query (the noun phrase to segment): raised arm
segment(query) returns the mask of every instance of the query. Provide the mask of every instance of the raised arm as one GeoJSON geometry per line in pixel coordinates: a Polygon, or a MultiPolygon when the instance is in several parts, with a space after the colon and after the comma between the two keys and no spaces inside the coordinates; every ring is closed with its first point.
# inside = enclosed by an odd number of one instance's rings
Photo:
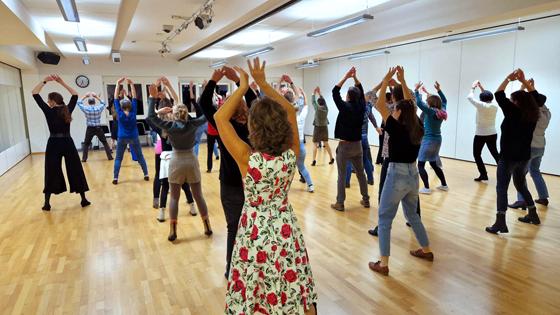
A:
{"type": "MultiPolygon", "coordinates": [[[[476,100],[474,96],[474,92],[476,88],[480,86],[480,82],[477,80],[475,81],[474,81],[471,87],[471,89],[467,97],[467,99],[471,104],[477,108],[481,108],[485,107],[485,103],[479,100],[476,100]]],[[[481,90],[482,91],[483,91],[482,87],[481,90]]]]}
{"type": "Polygon", "coordinates": [[[442,106],[443,110],[446,110],[447,104],[447,100],[443,92],[442,92],[440,83],[437,81],[436,81],[434,86],[437,92],[440,97],[442,102],[442,106]]]}
{"type": "MultiPolygon", "coordinates": [[[[386,121],[390,114],[390,112],[386,105],[386,98],[384,97],[379,97],[376,104],[375,103],[375,107],[381,115],[384,122],[386,122],[386,121]]],[[[390,81],[397,71],[396,68],[390,68],[383,80],[381,86],[379,90],[383,96],[385,94],[390,81]]]]}
{"type": "Polygon", "coordinates": [[[297,157],[299,157],[300,150],[299,139],[299,134],[298,130],[297,123],[296,111],[292,104],[287,101],[283,96],[272,88],[266,80],[265,70],[266,62],[265,60],[261,65],[259,57],[258,57],[253,60],[253,65],[248,59],[248,64],[252,75],[256,82],[264,93],[282,106],[287,113],[288,118],[292,131],[293,140],[292,143],[292,149],[297,157]]]}
{"type": "Polygon", "coordinates": [[[214,90],[218,82],[223,78],[224,74],[221,69],[214,70],[214,72],[209,82],[205,86],[200,98],[199,105],[203,113],[207,118],[209,123],[214,127],[217,126],[215,121],[214,116],[217,111],[216,107],[213,104],[213,96],[214,90]]]}
{"type": "Polygon", "coordinates": [[[174,101],[174,104],[178,104],[180,103],[178,95],[168,79],[169,78],[163,77],[161,78],[160,78],[162,83],[169,92],[174,101]]]}
{"type": "MultiPolygon", "coordinates": [[[[222,141],[228,151],[235,160],[243,177],[246,176],[249,158],[251,151],[250,146],[238,136],[231,122],[231,120],[243,98],[244,95],[249,88],[248,81],[248,73],[238,67],[234,68],[240,73],[240,86],[226,101],[214,115],[213,120],[214,120],[222,141]]],[[[208,85],[205,89],[205,94],[208,87],[208,85]]],[[[212,81],[207,84],[210,85],[212,81]]]]}
{"type": "Polygon", "coordinates": [[[347,105],[345,101],[343,100],[341,96],[340,91],[342,87],[349,78],[353,77],[355,71],[356,71],[354,67],[352,67],[344,76],[338,84],[333,88],[332,93],[333,99],[339,111],[345,110],[347,105]]]}
{"type": "Polygon", "coordinates": [[[32,94],[35,95],[39,94],[44,86],[49,82],[54,80],[52,76],[48,75],[50,76],[45,77],[42,81],[37,84],[32,91],[32,94]]]}
{"type": "Polygon", "coordinates": [[[425,102],[423,101],[422,96],[419,91],[419,90],[423,88],[423,84],[420,80],[420,82],[416,83],[414,93],[415,93],[416,105],[424,112],[428,111],[430,109],[429,108],[425,102]]]}
{"type": "Polygon", "coordinates": [[[114,99],[117,100],[118,100],[120,91],[121,85],[125,80],[125,78],[121,78],[117,80],[115,89],[114,94],[114,99]]]}
{"type": "Polygon", "coordinates": [[[300,89],[294,83],[292,79],[289,75],[284,75],[283,77],[285,81],[289,84],[291,88],[294,92],[296,98],[299,99],[302,95],[300,89]]]}
{"type": "Polygon", "coordinates": [[[134,84],[134,82],[129,78],[126,79],[128,85],[130,86],[132,99],[137,99],[137,93],[134,84]]]}
{"type": "MultiPolygon", "coordinates": [[[[157,113],[155,111],[155,105],[157,98],[158,91],[156,84],[151,84],[149,87],[150,96],[148,99],[148,115],[147,119],[150,123],[159,128],[164,130],[168,130],[173,126],[173,122],[169,121],[165,121],[158,117],[157,113]]],[[[171,111],[170,107],[161,110],[171,111]]]]}
{"type": "Polygon", "coordinates": [[[64,81],[61,77],[57,75],[52,75],[53,79],[62,86],[73,96],[78,96],[78,93],[64,81]]]}
{"type": "Polygon", "coordinates": [[[510,73],[499,86],[496,91],[496,93],[505,91],[506,88],[510,82],[515,80],[517,75],[516,71],[515,71],[511,73],[510,73]]]}
{"type": "Polygon", "coordinates": [[[397,74],[397,78],[402,86],[404,98],[406,100],[412,100],[413,98],[411,92],[411,91],[407,85],[405,78],[404,68],[401,66],[397,66],[396,68],[397,74]]]}

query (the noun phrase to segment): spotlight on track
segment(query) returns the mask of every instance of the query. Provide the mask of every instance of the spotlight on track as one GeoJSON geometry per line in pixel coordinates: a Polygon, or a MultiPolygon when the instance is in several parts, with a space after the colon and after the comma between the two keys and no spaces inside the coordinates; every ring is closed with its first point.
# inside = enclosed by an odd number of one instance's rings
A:
{"type": "Polygon", "coordinates": [[[195,19],[194,22],[197,27],[201,30],[207,29],[212,22],[212,21],[214,14],[212,7],[213,6],[208,6],[203,9],[195,19]]]}

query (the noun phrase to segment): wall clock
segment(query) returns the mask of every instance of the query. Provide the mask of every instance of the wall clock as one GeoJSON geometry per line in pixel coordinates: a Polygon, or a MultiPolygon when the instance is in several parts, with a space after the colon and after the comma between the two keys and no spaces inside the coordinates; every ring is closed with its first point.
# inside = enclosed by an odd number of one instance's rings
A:
{"type": "Polygon", "coordinates": [[[78,75],[75,80],[77,86],[81,88],[86,88],[89,86],[90,82],[89,78],[87,76],[83,75],[78,75]]]}

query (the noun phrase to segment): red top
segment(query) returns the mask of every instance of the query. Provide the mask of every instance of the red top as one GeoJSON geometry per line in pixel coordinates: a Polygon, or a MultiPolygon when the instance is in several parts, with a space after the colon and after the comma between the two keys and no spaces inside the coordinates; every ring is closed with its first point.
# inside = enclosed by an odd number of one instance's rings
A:
{"type": "Polygon", "coordinates": [[[207,131],[208,134],[213,136],[217,136],[219,135],[217,130],[209,123],[206,125],[208,126],[207,131]]]}

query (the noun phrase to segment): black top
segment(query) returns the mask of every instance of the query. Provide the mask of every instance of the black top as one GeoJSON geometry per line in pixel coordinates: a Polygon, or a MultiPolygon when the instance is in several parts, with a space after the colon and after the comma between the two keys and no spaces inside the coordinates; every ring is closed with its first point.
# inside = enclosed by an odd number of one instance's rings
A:
{"type": "MultiPolygon", "coordinates": [[[[220,137],[218,136],[218,141],[221,154],[220,159],[220,173],[219,177],[221,181],[228,185],[241,187],[243,185],[240,170],[235,160],[227,150],[220,137]]],[[[208,118],[208,123],[217,129],[217,128],[214,118],[214,114],[218,111],[213,104],[212,98],[216,85],[216,81],[210,80],[205,87],[204,91],[201,95],[199,104],[204,114],[208,118]]],[[[234,120],[230,120],[230,122],[239,137],[245,142],[250,145],[250,142],[248,138],[249,132],[247,124],[242,124],[234,120]]],[[[257,97],[249,87],[245,95],[245,100],[249,109],[253,101],[257,98],[257,97]]]]}
{"type": "Polygon", "coordinates": [[[365,99],[363,87],[360,83],[357,87],[361,90],[361,96],[359,101],[352,103],[344,101],[340,94],[341,87],[335,86],[332,91],[334,101],[339,111],[336,122],[335,129],[335,138],[347,141],[361,141],[362,127],[363,119],[365,111],[365,99]]]}
{"type": "MultiPolygon", "coordinates": [[[[56,106],[52,108],[47,105],[43,100],[40,94],[33,94],[33,97],[40,108],[43,112],[46,118],[49,130],[51,134],[70,134],[70,123],[66,123],[63,118],[60,112],[63,106],[56,106]]],[[[73,94],[68,103],[68,109],[71,114],[75,108],[77,103],[78,96],[73,94]]]]}
{"type": "Polygon", "coordinates": [[[411,142],[409,133],[404,126],[391,116],[389,116],[385,123],[385,130],[389,135],[389,162],[402,163],[414,163],[417,159],[420,147],[420,144],[416,145],[411,142]]]}
{"type": "MultiPolygon", "coordinates": [[[[531,144],[534,130],[536,126],[536,122],[528,122],[523,119],[521,110],[507,98],[504,91],[499,91],[495,93],[495,99],[502,110],[505,117],[501,125],[500,152],[500,158],[512,161],[529,161],[531,154],[531,144]]],[[[532,95],[539,106],[543,106],[540,102],[542,100],[537,91],[533,91],[529,94],[532,95]]]]}

